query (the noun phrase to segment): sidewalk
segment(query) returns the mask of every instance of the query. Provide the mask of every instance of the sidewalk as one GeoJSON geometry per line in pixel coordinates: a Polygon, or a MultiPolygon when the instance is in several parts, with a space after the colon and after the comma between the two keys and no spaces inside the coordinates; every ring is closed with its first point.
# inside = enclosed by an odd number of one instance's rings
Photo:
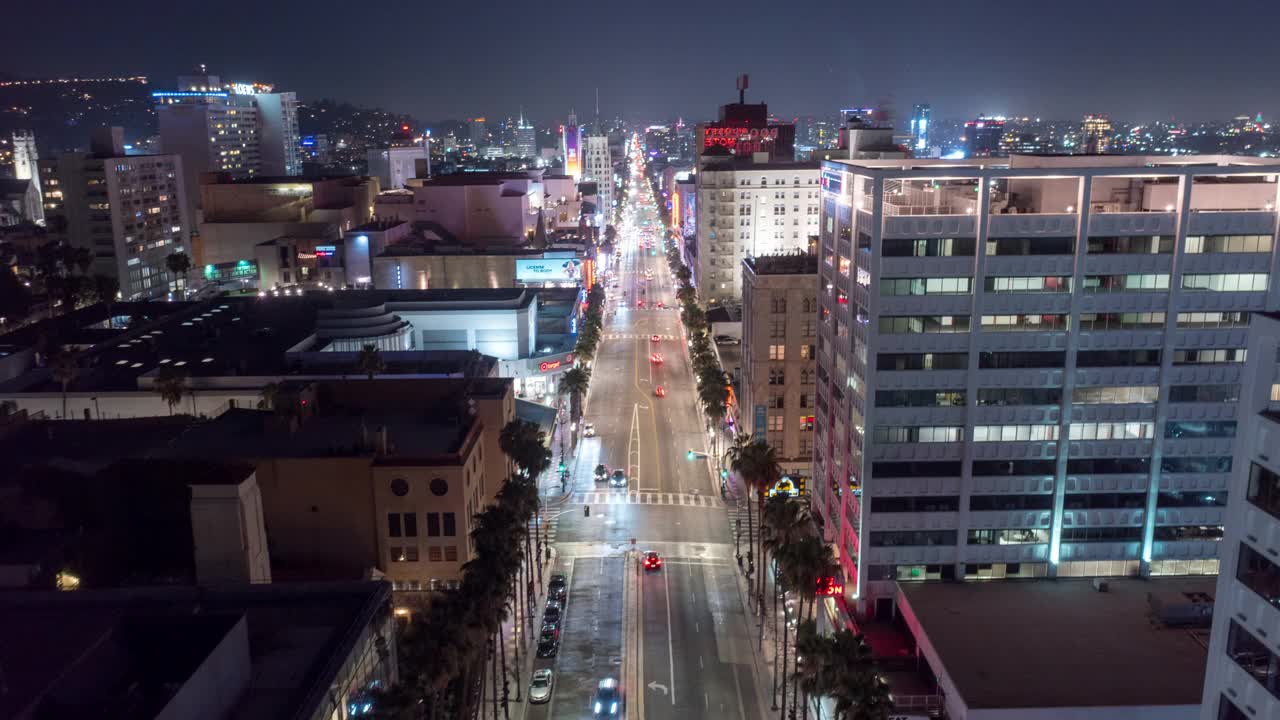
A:
{"type": "MultiPolygon", "coordinates": [[[[533,635],[528,638],[527,625],[517,626],[517,616],[514,611],[504,624],[504,636],[506,640],[508,659],[507,671],[508,703],[513,717],[523,718],[528,707],[527,694],[536,658],[537,637],[542,625],[542,610],[546,598],[547,584],[559,555],[552,547],[551,560],[544,558],[542,576],[535,579],[535,592],[532,598],[533,635]],[[515,662],[518,643],[524,643],[520,648],[520,664],[518,676],[515,662]]],[[[483,700],[491,709],[493,700],[491,682],[485,682],[483,700]]],[[[501,704],[502,683],[500,680],[498,690],[501,704]]],[[[501,660],[499,660],[499,672],[501,672],[501,660]]],[[[536,575],[536,561],[533,569],[536,575]]],[[[532,548],[536,553],[536,544],[532,548]]]]}

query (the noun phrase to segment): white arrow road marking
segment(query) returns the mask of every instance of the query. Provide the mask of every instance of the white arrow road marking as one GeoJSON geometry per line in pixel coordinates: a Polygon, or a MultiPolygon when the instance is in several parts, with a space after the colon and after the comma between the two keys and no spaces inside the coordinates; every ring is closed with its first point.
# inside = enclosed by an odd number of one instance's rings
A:
{"type": "Polygon", "coordinates": [[[661,690],[664,694],[668,694],[668,690],[667,686],[661,684],[655,681],[651,681],[647,686],[651,690],[661,690]]]}

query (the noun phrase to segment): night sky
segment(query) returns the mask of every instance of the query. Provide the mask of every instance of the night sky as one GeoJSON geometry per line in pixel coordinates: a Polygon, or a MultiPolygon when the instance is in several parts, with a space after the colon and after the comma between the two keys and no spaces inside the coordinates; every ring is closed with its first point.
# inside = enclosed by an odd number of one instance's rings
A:
{"type": "Polygon", "coordinates": [[[1178,0],[1114,2],[810,0],[693,0],[654,2],[508,0],[387,2],[257,0],[237,3],[135,0],[20,2],[24,31],[8,33],[0,52],[0,71],[24,77],[145,74],[159,87],[171,87],[177,74],[202,61],[223,78],[263,80],[297,92],[301,100],[329,97],[411,113],[423,120],[514,115],[521,104],[531,119],[549,124],[573,108],[589,116],[598,85],[603,113],[642,121],[674,116],[704,120],[735,95],[734,77],[751,73],[749,100],[765,100],[778,115],[831,115],[837,109],[892,98],[896,117],[908,116],[912,102],[930,102],[938,119],[986,112],[1073,119],[1085,112],[1107,112],[1122,120],[1224,118],[1243,113],[1280,114],[1279,2],[1178,0]]]}

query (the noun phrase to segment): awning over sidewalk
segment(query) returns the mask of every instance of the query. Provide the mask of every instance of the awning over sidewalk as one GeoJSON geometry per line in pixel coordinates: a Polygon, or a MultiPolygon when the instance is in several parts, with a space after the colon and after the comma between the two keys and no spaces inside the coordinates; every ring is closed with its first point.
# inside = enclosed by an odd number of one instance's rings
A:
{"type": "Polygon", "coordinates": [[[549,443],[555,427],[557,414],[556,408],[527,400],[516,399],[515,415],[518,419],[536,424],[541,431],[545,433],[546,441],[549,443]]]}

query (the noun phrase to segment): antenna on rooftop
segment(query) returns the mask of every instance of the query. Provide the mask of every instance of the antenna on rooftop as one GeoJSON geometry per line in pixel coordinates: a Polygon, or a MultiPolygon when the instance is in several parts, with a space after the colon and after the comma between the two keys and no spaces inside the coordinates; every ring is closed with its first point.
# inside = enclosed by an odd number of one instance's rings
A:
{"type": "Polygon", "coordinates": [[[739,92],[739,104],[745,104],[745,91],[749,86],[749,78],[748,74],[741,74],[737,80],[737,88],[739,92]]]}

